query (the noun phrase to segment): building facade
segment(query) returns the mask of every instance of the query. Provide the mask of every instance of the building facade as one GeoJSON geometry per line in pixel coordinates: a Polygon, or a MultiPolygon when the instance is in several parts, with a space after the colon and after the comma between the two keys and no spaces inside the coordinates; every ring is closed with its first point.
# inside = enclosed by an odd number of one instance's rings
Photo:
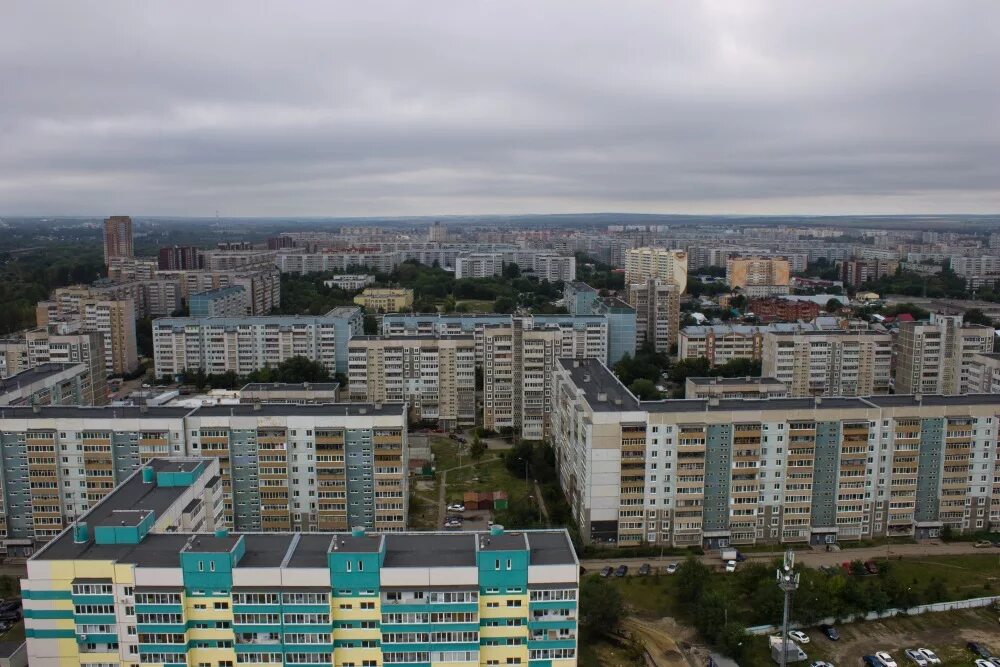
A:
{"type": "Polygon", "coordinates": [[[342,289],[346,291],[354,291],[362,289],[375,283],[375,276],[368,274],[343,274],[336,275],[331,278],[323,281],[326,287],[342,289]]]}
{"type": "Polygon", "coordinates": [[[881,278],[893,275],[899,269],[899,261],[890,259],[850,259],[841,263],[841,276],[844,283],[858,287],[866,283],[875,281],[881,278]]]}
{"type": "Polygon", "coordinates": [[[196,270],[202,268],[199,255],[199,248],[191,246],[175,246],[165,247],[158,249],[157,265],[159,270],[196,270]]]}
{"type": "Polygon", "coordinates": [[[381,288],[369,287],[364,289],[362,293],[354,297],[354,303],[362,307],[367,311],[388,313],[401,311],[405,309],[413,309],[414,291],[408,288],[381,288]]]}
{"type": "Polygon", "coordinates": [[[729,258],[726,263],[726,282],[733,289],[740,289],[747,297],[764,297],[773,295],[789,293],[790,269],[787,259],[780,257],[747,256],[729,258]]]}
{"type": "Polygon", "coordinates": [[[681,293],[685,292],[687,279],[688,259],[686,251],[661,248],[645,247],[641,248],[630,248],[625,251],[625,281],[627,285],[641,283],[651,278],[658,278],[669,284],[676,285],[681,293]]]}
{"type": "Polygon", "coordinates": [[[888,393],[891,384],[892,340],[890,334],[871,331],[768,331],[764,332],[762,344],[762,376],[775,378],[786,386],[790,397],[815,396],[865,396],[888,393]]]}
{"type": "Polygon", "coordinates": [[[966,390],[970,393],[979,393],[1000,394],[1000,354],[992,353],[977,353],[972,355],[968,365],[966,390]]]}
{"type": "Polygon", "coordinates": [[[749,301],[748,311],[753,313],[762,323],[777,322],[792,322],[800,320],[811,321],[820,315],[821,309],[819,304],[809,300],[794,300],[778,298],[756,298],[749,301]]]}
{"type": "Polygon", "coordinates": [[[687,377],[685,384],[685,399],[706,399],[710,398],[725,399],[753,399],[784,398],[788,397],[788,389],[785,384],[772,377],[687,377]]]}
{"type": "Polygon", "coordinates": [[[649,344],[658,352],[671,354],[673,346],[677,344],[680,320],[680,292],[678,287],[656,279],[650,279],[642,283],[627,285],[627,302],[635,310],[636,324],[636,344],[640,347],[645,344],[649,344]]]}
{"type": "Polygon", "coordinates": [[[133,243],[133,232],[132,221],[129,216],[112,216],[105,219],[103,225],[104,257],[106,266],[112,258],[130,258],[134,256],[133,243]]]}
{"type": "Polygon", "coordinates": [[[231,285],[193,294],[189,298],[189,316],[198,318],[213,317],[240,317],[250,314],[247,293],[243,285],[231,285]]]}
{"type": "Polygon", "coordinates": [[[0,418],[4,451],[0,529],[7,554],[20,554],[58,534],[152,457],[199,456],[219,459],[219,484],[224,500],[222,520],[227,527],[250,531],[342,530],[361,525],[384,531],[404,530],[408,504],[406,412],[403,404],[321,404],[313,405],[269,404],[243,404],[197,407],[43,407],[3,408],[0,418]]]}
{"type": "MultiPolygon", "coordinates": [[[[45,363],[34,367],[0,381],[0,407],[56,405],[77,405],[86,406],[107,403],[106,397],[95,392],[94,381],[89,365],[84,363],[69,364],[45,363]],[[94,403],[98,398],[101,403],[94,403]]],[[[102,368],[99,372],[100,382],[106,386],[102,368]]]]}
{"type": "Polygon", "coordinates": [[[997,429],[1000,424],[1000,395],[932,396],[887,395],[862,398],[717,399],[640,402],[626,390],[606,367],[595,361],[563,359],[556,375],[552,431],[561,483],[585,540],[624,546],[644,543],[712,548],[763,543],[830,543],[889,536],[935,538],[945,525],[960,533],[1000,527],[1000,462],[996,450],[997,429]]]}
{"type": "Polygon", "coordinates": [[[486,278],[501,275],[504,263],[502,253],[472,253],[458,256],[455,261],[455,279],[472,278],[486,278]]]}
{"type": "Polygon", "coordinates": [[[63,667],[67,665],[270,665],[318,664],[327,665],[453,664],[463,667],[510,664],[574,667],[577,663],[579,566],[566,530],[507,532],[497,525],[487,533],[371,533],[360,527],[349,532],[318,534],[233,532],[212,528],[211,514],[219,502],[214,461],[155,459],[28,562],[24,590],[28,658],[32,667],[63,667]]]}
{"type": "Polygon", "coordinates": [[[899,393],[931,393],[954,394],[968,393],[970,363],[975,354],[991,353],[993,349],[994,333],[992,327],[964,324],[962,315],[948,315],[932,314],[929,321],[901,322],[895,344],[896,362],[895,391],[899,393]]]}
{"type": "Polygon", "coordinates": [[[353,337],[349,344],[349,361],[348,366],[349,394],[352,401],[383,402],[406,402],[411,408],[415,420],[434,420],[447,429],[476,424],[475,341],[473,335],[423,335],[390,337],[374,336],[353,337]]]}

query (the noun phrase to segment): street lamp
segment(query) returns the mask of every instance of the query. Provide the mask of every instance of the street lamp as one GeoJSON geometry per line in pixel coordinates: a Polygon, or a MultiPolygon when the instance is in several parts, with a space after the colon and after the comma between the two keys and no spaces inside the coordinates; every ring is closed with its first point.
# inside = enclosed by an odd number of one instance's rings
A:
{"type": "Polygon", "coordinates": [[[794,552],[789,548],[785,553],[783,566],[776,571],[776,581],[779,588],[784,594],[783,619],[782,624],[781,667],[787,667],[787,651],[790,605],[792,592],[798,588],[800,575],[794,571],[794,552]]]}

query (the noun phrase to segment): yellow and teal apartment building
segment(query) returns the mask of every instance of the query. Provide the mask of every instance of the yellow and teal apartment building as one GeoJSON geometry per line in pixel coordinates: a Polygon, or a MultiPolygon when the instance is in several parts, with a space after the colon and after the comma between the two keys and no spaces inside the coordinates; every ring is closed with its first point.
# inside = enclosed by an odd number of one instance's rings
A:
{"type": "Polygon", "coordinates": [[[29,664],[33,667],[124,667],[186,665],[192,667],[323,665],[335,667],[474,667],[490,665],[524,665],[528,667],[569,667],[577,665],[579,564],[566,530],[506,531],[497,525],[489,532],[392,532],[375,534],[360,528],[338,533],[300,532],[231,533],[226,527],[218,458],[152,458],[29,559],[22,587],[29,664]]]}

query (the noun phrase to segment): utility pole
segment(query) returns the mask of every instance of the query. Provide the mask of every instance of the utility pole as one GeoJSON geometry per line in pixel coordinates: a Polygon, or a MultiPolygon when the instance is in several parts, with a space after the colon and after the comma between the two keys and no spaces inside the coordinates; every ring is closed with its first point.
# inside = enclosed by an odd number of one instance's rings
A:
{"type": "Polygon", "coordinates": [[[784,599],[782,629],[781,660],[781,667],[787,667],[787,653],[788,635],[791,595],[799,587],[799,573],[794,571],[794,552],[789,548],[785,554],[783,566],[776,571],[776,579],[778,587],[784,592],[784,599]]]}

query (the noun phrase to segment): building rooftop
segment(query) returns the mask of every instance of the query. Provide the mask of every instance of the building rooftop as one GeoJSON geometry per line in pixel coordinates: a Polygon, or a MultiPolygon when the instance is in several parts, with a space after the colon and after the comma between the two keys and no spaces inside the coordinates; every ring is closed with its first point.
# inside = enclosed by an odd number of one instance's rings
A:
{"type": "Polygon", "coordinates": [[[86,370],[86,365],[82,363],[44,363],[16,374],[7,378],[0,380],[0,395],[28,386],[64,372],[78,367],[82,370],[86,370]]]}
{"type": "Polygon", "coordinates": [[[249,383],[243,386],[239,391],[244,392],[279,391],[311,390],[316,391],[333,391],[339,389],[340,385],[338,382],[326,382],[284,383],[276,383],[249,383]]]}
{"type": "Polygon", "coordinates": [[[193,417],[230,416],[265,416],[350,416],[369,415],[380,416],[405,414],[406,403],[386,403],[382,404],[366,403],[326,403],[304,404],[264,403],[244,404],[207,405],[196,408],[191,412],[193,417]]]}
{"type": "Polygon", "coordinates": [[[638,400],[603,363],[595,359],[559,359],[559,363],[569,372],[575,386],[583,391],[586,399],[593,409],[603,411],[634,411],[640,409],[638,400]]]}
{"type": "Polygon", "coordinates": [[[716,386],[720,385],[725,386],[735,386],[749,384],[770,384],[783,385],[783,383],[772,377],[764,377],[745,376],[741,377],[688,377],[687,381],[700,386],[716,386]]]}
{"type": "Polygon", "coordinates": [[[401,343],[405,343],[409,341],[432,340],[474,341],[475,337],[471,334],[418,334],[414,335],[367,335],[353,336],[349,342],[349,346],[357,341],[393,341],[401,343]]]}

